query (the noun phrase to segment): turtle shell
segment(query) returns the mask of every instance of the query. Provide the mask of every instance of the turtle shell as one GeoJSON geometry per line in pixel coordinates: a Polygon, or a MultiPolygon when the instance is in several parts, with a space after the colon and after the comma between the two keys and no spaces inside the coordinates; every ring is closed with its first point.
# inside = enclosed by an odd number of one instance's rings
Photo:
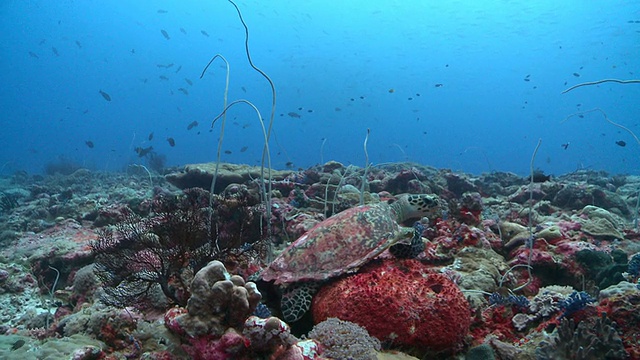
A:
{"type": "Polygon", "coordinates": [[[265,270],[262,275],[262,279],[266,281],[273,281],[277,284],[284,284],[312,280],[320,281],[343,274],[356,271],[361,266],[378,255],[404,237],[411,237],[413,229],[401,227],[397,222],[396,215],[391,206],[386,203],[379,203],[372,205],[364,205],[352,208],[339,213],[319,223],[294,242],[275,259],[265,270]]]}

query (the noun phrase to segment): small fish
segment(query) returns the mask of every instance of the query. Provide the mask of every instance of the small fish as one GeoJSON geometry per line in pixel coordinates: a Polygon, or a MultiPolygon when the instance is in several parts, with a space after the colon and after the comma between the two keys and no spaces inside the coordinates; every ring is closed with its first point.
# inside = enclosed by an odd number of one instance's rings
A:
{"type": "Polygon", "coordinates": [[[55,56],[59,56],[59,53],[57,49],[58,48],[52,47],[52,52],[53,52],[55,56]]]}
{"type": "Polygon", "coordinates": [[[133,54],[135,54],[135,49],[132,48],[130,52],[133,54]]]}
{"type": "Polygon", "coordinates": [[[174,66],[174,63],[170,63],[165,66],[166,68],[170,68],[174,66]]]}
{"type": "Polygon", "coordinates": [[[168,11],[163,9],[159,9],[158,11],[157,9],[157,13],[161,14],[165,14],[169,12],[168,11]]]}
{"type": "Polygon", "coordinates": [[[295,112],[289,112],[287,115],[293,118],[301,118],[301,115],[295,112]]]}
{"type": "Polygon", "coordinates": [[[139,157],[143,157],[150,153],[153,149],[153,148],[154,147],[150,146],[146,148],[137,147],[133,150],[138,154],[139,157]]]}
{"type": "Polygon", "coordinates": [[[530,80],[529,78],[524,78],[523,80],[527,82],[531,81],[530,80]]]}
{"type": "Polygon", "coordinates": [[[387,91],[390,93],[394,93],[396,91],[392,88],[391,88],[387,91]]]}
{"type": "Polygon", "coordinates": [[[335,107],[334,111],[339,112],[342,110],[341,108],[337,107],[335,107]]]}
{"type": "Polygon", "coordinates": [[[625,147],[626,146],[626,142],[621,140],[617,141],[614,143],[621,147],[625,147]]]}
{"type": "Polygon", "coordinates": [[[178,73],[182,68],[181,64],[176,70],[175,73],[178,73]]]}
{"type": "Polygon", "coordinates": [[[103,98],[107,101],[111,101],[111,98],[109,94],[101,90],[99,90],[99,92],[103,98]]]}
{"type": "Polygon", "coordinates": [[[21,339],[19,339],[13,343],[11,347],[11,351],[14,351],[20,348],[26,343],[25,340],[21,339]]]}
{"type": "Polygon", "coordinates": [[[31,51],[28,52],[28,53],[31,57],[35,58],[39,58],[39,56],[33,52],[31,51]]]}
{"type": "Polygon", "coordinates": [[[180,91],[184,94],[187,95],[189,95],[189,93],[187,89],[180,87],[182,88],[177,89],[180,91]]]}
{"type": "Polygon", "coordinates": [[[289,169],[291,169],[295,167],[294,163],[290,161],[286,163],[285,166],[289,169]]]}
{"type": "Polygon", "coordinates": [[[94,148],[94,143],[91,141],[85,141],[85,145],[86,143],[87,147],[92,148],[94,148]]]}
{"type": "Polygon", "coordinates": [[[443,87],[443,84],[442,83],[438,83],[434,85],[436,88],[443,87]]]}
{"type": "Polygon", "coordinates": [[[162,80],[169,80],[169,78],[163,75],[161,75],[158,77],[162,80]]]}
{"type": "Polygon", "coordinates": [[[78,47],[79,48],[81,49],[82,47],[81,43],[77,40],[76,39],[75,43],[78,47]]]}
{"type": "Polygon", "coordinates": [[[185,82],[191,86],[193,85],[193,83],[190,79],[186,78],[185,79],[184,78],[185,82]]]}
{"type": "Polygon", "coordinates": [[[170,137],[166,139],[171,147],[174,147],[175,145],[175,140],[171,137],[170,137]]]}
{"type": "Polygon", "coordinates": [[[164,29],[162,30],[161,31],[162,35],[168,40],[170,39],[170,37],[168,33],[164,29]]]}
{"type": "Polygon", "coordinates": [[[187,33],[185,29],[183,28],[178,29],[181,30],[179,31],[186,35],[187,33]]]}
{"type": "Polygon", "coordinates": [[[151,132],[148,136],[148,140],[150,141],[152,140],[154,136],[154,132],[151,132]]]}
{"type": "Polygon", "coordinates": [[[190,130],[199,125],[197,121],[195,121],[191,122],[187,127],[187,130],[190,130]]]}
{"type": "Polygon", "coordinates": [[[241,153],[246,151],[248,148],[248,146],[243,146],[240,150],[241,153]]]}
{"type": "Polygon", "coordinates": [[[225,150],[224,153],[227,154],[232,154],[232,151],[228,150],[225,150]]]}
{"type": "Polygon", "coordinates": [[[246,93],[246,89],[243,85],[241,88],[241,90],[245,93],[246,93]]]}
{"type": "Polygon", "coordinates": [[[579,73],[575,73],[574,71],[573,76],[578,77],[580,77],[580,74],[579,73]]]}
{"type": "Polygon", "coordinates": [[[201,34],[207,37],[209,37],[209,35],[205,30],[201,30],[201,34]]]}
{"type": "Polygon", "coordinates": [[[564,150],[567,150],[568,146],[569,148],[570,142],[568,142],[563,144],[560,146],[564,148],[564,150]]]}
{"type": "Polygon", "coordinates": [[[551,176],[549,175],[545,175],[542,171],[538,170],[534,170],[532,178],[534,183],[541,183],[546,182],[551,180],[551,176]]]}

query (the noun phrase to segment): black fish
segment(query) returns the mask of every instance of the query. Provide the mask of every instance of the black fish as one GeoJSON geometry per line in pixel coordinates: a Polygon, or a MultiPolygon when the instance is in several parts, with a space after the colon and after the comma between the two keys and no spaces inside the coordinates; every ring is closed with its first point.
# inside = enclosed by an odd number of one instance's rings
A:
{"type": "Polygon", "coordinates": [[[191,122],[187,127],[187,130],[190,130],[199,125],[197,121],[195,121],[191,122]]]}
{"type": "Polygon", "coordinates": [[[13,343],[11,347],[11,351],[14,351],[20,348],[25,344],[25,340],[21,339],[19,339],[13,343]]]}
{"type": "Polygon", "coordinates": [[[85,144],[90,148],[94,148],[94,143],[91,141],[85,141],[85,144]]]}
{"type": "Polygon", "coordinates": [[[148,136],[148,140],[151,141],[153,139],[154,135],[154,134],[152,131],[148,136]]]}
{"type": "Polygon", "coordinates": [[[209,37],[209,35],[206,31],[202,30],[201,31],[201,32],[204,36],[209,37]]]}
{"type": "Polygon", "coordinates": [[[33,52],[30,51],[28,52],[31,57],[35,58],[39,58],[39,56],[33,52]]]}
{"type": "Polygon", "coordinates": [[[185,82],[189,84],[191,87],[193,84],[193,83],[190,79],[186,78],[185,77],[185,82]]]}
{"type": "Polygon", "coordinates": [[[570,144],[568,141],[567,143],[565,143],[561,145],[564,149],[564,150],[568,150],[567,149],[570,144]]]}
{"type": "Polygon", "coordinates": [[[80,42],[76,40],[75,42],[78,47],[78,48],[82,48],[82,46],[80,42]]]}
{"type": "Polygon", "coordinates": [[[54,47],[52,47],[52,52],[53,52],[55,56],[59,56],[58,50],[54,47]]]}
{"type": "Polygon", "coordinates": [[[168,137],[170,138],[167,138],[167,140],[170,146],[173,147],[175,146],[175,141],[172,137],[168,137]]]}
{"type": "Polygon", "coordinates": [[[301,118],[301,115],[297,113],[293,112],[289,112],[287,115],[293,118],[301,118]]]}
{"type": "Polygon", "coordinates": [[[153,149],[153,148],[154,147],[150,146],[146,148],[137,147],[133,150],[138,154],[139,157],[143,157],[150,153],[153,149]]]}
{"type": "Polygon", "coordinates": [[[534,183],[540,183],[552,180],[550,175],[545,175],[542,171],[538,170],[537,170],[533,172],[533,176],[532,178],[534,183]]]}
{"type": "Polygon", "coordinates": [[[185,90],[187,89],[180,87],[182,88],[177,89],[180,91],[184,94],[187,95],[189,94],[188,90],[185,90]]]}
{"type": "Polygon", "coordinates": [[[438,83],[438,84],[433,85],[436,87],[443,87],[443,84],[442,83],[438,83]]]}
{"type": "Polygon", "coordinates": [[[175,73],[178,73],[182,68],[181,64],[176,70],[175,73]]]}
{"type": "Polygon", "coordinates": [[[161,31],[162,35],[168,40],[170,39],[170,37],[168,33],[166,32],[168,31],[162,30],[161,31]]]}
{"type": "Polygon", "coordinates": [[[243,146],[240,150],[241,153],[246,151],[248,148],[248,146],[243,146]]]}
{"type": "Polygon", "coordinates": [[[614,143],[621,147],[625,147],[626,146],[626,142],[621,140],[617,141],[614,143]]]}
{"type": "Polygon", "coordinates": [[[576,73],[573,73],[573,76],[578,77],[580,77],[580,74],[576,73]]]}
{"type": "Polygon", "coordinates": [[[99,92],[106,101],[111,101],[111,99],[110,95],[105,92],[101,90],[99,90],[99,92]]]}
{"type": "Polygon", "coordinates": [[[227,154],[232,154],[232,151],[228,150],[225,150],[224,153],[227,154]]]}

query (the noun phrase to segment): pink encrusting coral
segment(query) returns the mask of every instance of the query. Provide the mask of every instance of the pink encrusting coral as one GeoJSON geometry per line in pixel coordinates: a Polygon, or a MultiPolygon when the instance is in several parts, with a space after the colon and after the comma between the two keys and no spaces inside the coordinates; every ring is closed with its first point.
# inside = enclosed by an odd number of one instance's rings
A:
{"type": "Polygon", "coordinates": [[[372,335],[384,342],[435,352],[455,352],[460,350],[471,323],[471,314],[469,305],[461,291],[447,276],[430,271],[428,267],[416,260],[399,260],[391,259],[373,263],[363,268],[358,274],[340,279],[323,287],[314,298],[312,309],[314,321],[320,322],[330,317],[334,317],[361,325],[372,335]]]}

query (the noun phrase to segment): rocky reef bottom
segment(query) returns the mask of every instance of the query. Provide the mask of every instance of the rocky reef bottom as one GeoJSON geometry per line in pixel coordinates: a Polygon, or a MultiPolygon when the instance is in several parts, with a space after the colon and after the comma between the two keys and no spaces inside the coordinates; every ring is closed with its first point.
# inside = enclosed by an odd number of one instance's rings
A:
{"type": "MultiPolygon", "coordinates": [[[[19,173],[0,179],[0,358],[7,359],[458,359],[640,359],[640,233],[638,229],[640,177],[584,170],[556,177],[524,176],[502,172],[473,175],[408,163],[385,164],[364,169],[330,162],[306,169],[270,171],[244,165],[221,164],[213,187],[214,164],[194,164],[158,173],[103,173],[81,169],[66,175],[39,176],[19,173]],[[298,322],[286,323],[281,311],[282,294],[306,282],[262,281],[260,272],[295,241],[314,227],[322,229],[325,219],[362,204],[392,203],[401,194],[434,194],[439,200],[439,211],[419,221],[424,250],[414,258],[397,258],[390,250],[371,248],[377,255],[355,267],[332,269],[334,275],[316,278],[310,309],[298,322]]],[[[352,241],[350,234],[363,229],[325,229],[352,241]]],[[[333,256],[340,260],[353,246],[335,246],[333,256]]],[[[368,240],[355,246],[371,246],[368,240]]]]}

